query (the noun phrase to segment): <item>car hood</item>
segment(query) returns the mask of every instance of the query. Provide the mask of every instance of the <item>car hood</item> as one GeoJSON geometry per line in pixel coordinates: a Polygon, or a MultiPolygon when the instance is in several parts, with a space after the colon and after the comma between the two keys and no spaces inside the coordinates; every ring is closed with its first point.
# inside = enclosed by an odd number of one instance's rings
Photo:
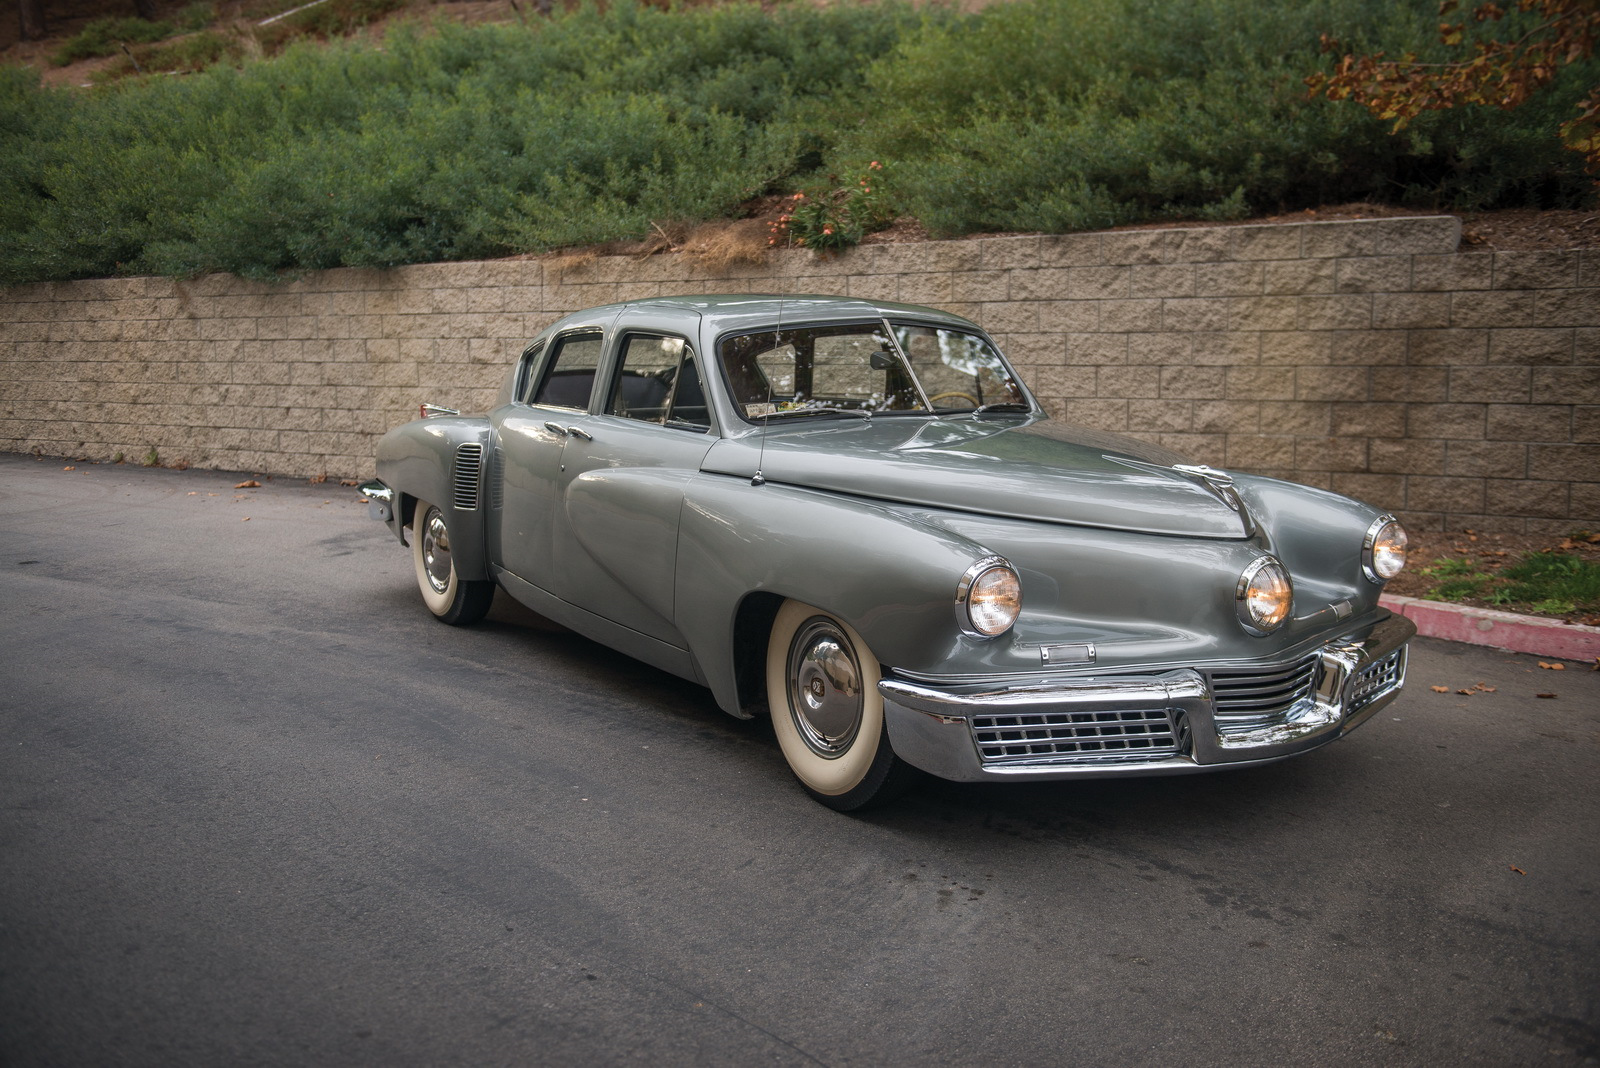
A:
{"type": "Polygon", "coordinates": [[[1200,478],[1170,469],[1183,458],[1158,447],[1120,436],[1044,420],[1005,418],[915,419],[893,416],[843,421],[820,416],[808,426],[778,426],[736,439],[724,439],[705,456],[704,471],[750,477],[758,471],[768,481],[908,504],[1027,520],[1207,538],[1240,538],[1249,534],[1248,520],[1219,492],[1200,478]]]}

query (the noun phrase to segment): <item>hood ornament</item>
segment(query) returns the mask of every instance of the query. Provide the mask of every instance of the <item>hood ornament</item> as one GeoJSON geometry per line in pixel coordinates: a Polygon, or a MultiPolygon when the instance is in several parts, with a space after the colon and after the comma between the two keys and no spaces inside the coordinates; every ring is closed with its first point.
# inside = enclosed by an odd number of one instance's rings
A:
{"type": "Polygon", "coordinates": [[[1241,517],[1245,524],[1247,534],[1254,532],[1254,523],[1235,487],[1232,474],[1205,465],[1179,464],[1166,465],[1109,454],[1102,454],[1105,459],[1125,465],[1157,471],[1169,471],[1199,479],[1224,503],[1241,517]]]}
{"type": "Polygon", "coordinates": [[[1207,465],[1173,464],[1170,469],[1181,473],[1198,477],[1219,490],[1233,488],[1233,477],[1225,472],[1211,468],[1207,465]]]}

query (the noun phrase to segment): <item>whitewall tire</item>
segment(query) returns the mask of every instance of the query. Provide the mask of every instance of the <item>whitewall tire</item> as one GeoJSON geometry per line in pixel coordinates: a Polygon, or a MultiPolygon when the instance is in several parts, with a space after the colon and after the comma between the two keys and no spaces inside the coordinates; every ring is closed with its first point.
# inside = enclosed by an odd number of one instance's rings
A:
{"type": "Polygon", "coordinates": [[[832,615],[795,600],[787,600],[774,618],[767,651],[767,693],[773,728],[786,761],[803,786],[819,802],[841,811],[850,811],[895,795],[912,781],[913,770],[895,757],[885,730],[882,699],[877,689],[881,667],[863,640],[849,625],[832,615]]]}
{"type": "Polygon", "coordinates": [[[442,512],[437,506],[420,500],[416,504],[410,536],[417,584],[425,604],[436,617],[447,624],[464,625],[479,621],[487,612],[493,599],[494,585],[491,581],[463,581],[458,577],[451,550],[450,533],[442,512]]]}

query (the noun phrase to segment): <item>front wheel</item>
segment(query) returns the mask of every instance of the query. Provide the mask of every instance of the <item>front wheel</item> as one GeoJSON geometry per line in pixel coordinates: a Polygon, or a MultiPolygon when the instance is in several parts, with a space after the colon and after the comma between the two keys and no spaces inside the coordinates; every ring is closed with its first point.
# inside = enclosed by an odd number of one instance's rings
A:
{"type": "Polygon", "coordinates": [[[914,781],[914,770],[894,756],[885,728],[882,699],[878,692],[879,664],[857,633],[840,619],[795,600],[785,601],[774,620],[767,652],[767,693],[774,731],[789,767],[814,799],[838,811],[851,811],[897,795],[914,781]]]}
{"type": "Polygon", "coordinates": [[[436,617],[449,625],[466,625],[480,620],[487,612],[493,599],[494,583],[490,581],[465,581],[460,579],[453,563],[450,534],[442,512],[437,506],[418,500],[411,537],[417,583],[425,604],[436,617]]]}

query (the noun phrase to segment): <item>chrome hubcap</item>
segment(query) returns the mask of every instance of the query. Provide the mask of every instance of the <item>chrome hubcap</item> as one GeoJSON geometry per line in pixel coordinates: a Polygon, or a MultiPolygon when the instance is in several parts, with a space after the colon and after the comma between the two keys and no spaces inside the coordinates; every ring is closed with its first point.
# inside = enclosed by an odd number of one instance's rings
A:
{"type": "Polygon", "coordinates": [[[863,709],[863,690],[860,670],[848,640],[833,621],[817,616],[802,626],[792,642],[788,662],[788,694],[791,717],[801,737],[812,751],[825,758],[834,759],[849,749],[860,728],[863,709]]]}
{"type": "Polygon", "coordinates": [[[441,515],[437,509],[430,509],[422,525],[422,553],[427,580],[435,592],[442,594],[447,591],[452,568],[449,534],[441,515]]]}

